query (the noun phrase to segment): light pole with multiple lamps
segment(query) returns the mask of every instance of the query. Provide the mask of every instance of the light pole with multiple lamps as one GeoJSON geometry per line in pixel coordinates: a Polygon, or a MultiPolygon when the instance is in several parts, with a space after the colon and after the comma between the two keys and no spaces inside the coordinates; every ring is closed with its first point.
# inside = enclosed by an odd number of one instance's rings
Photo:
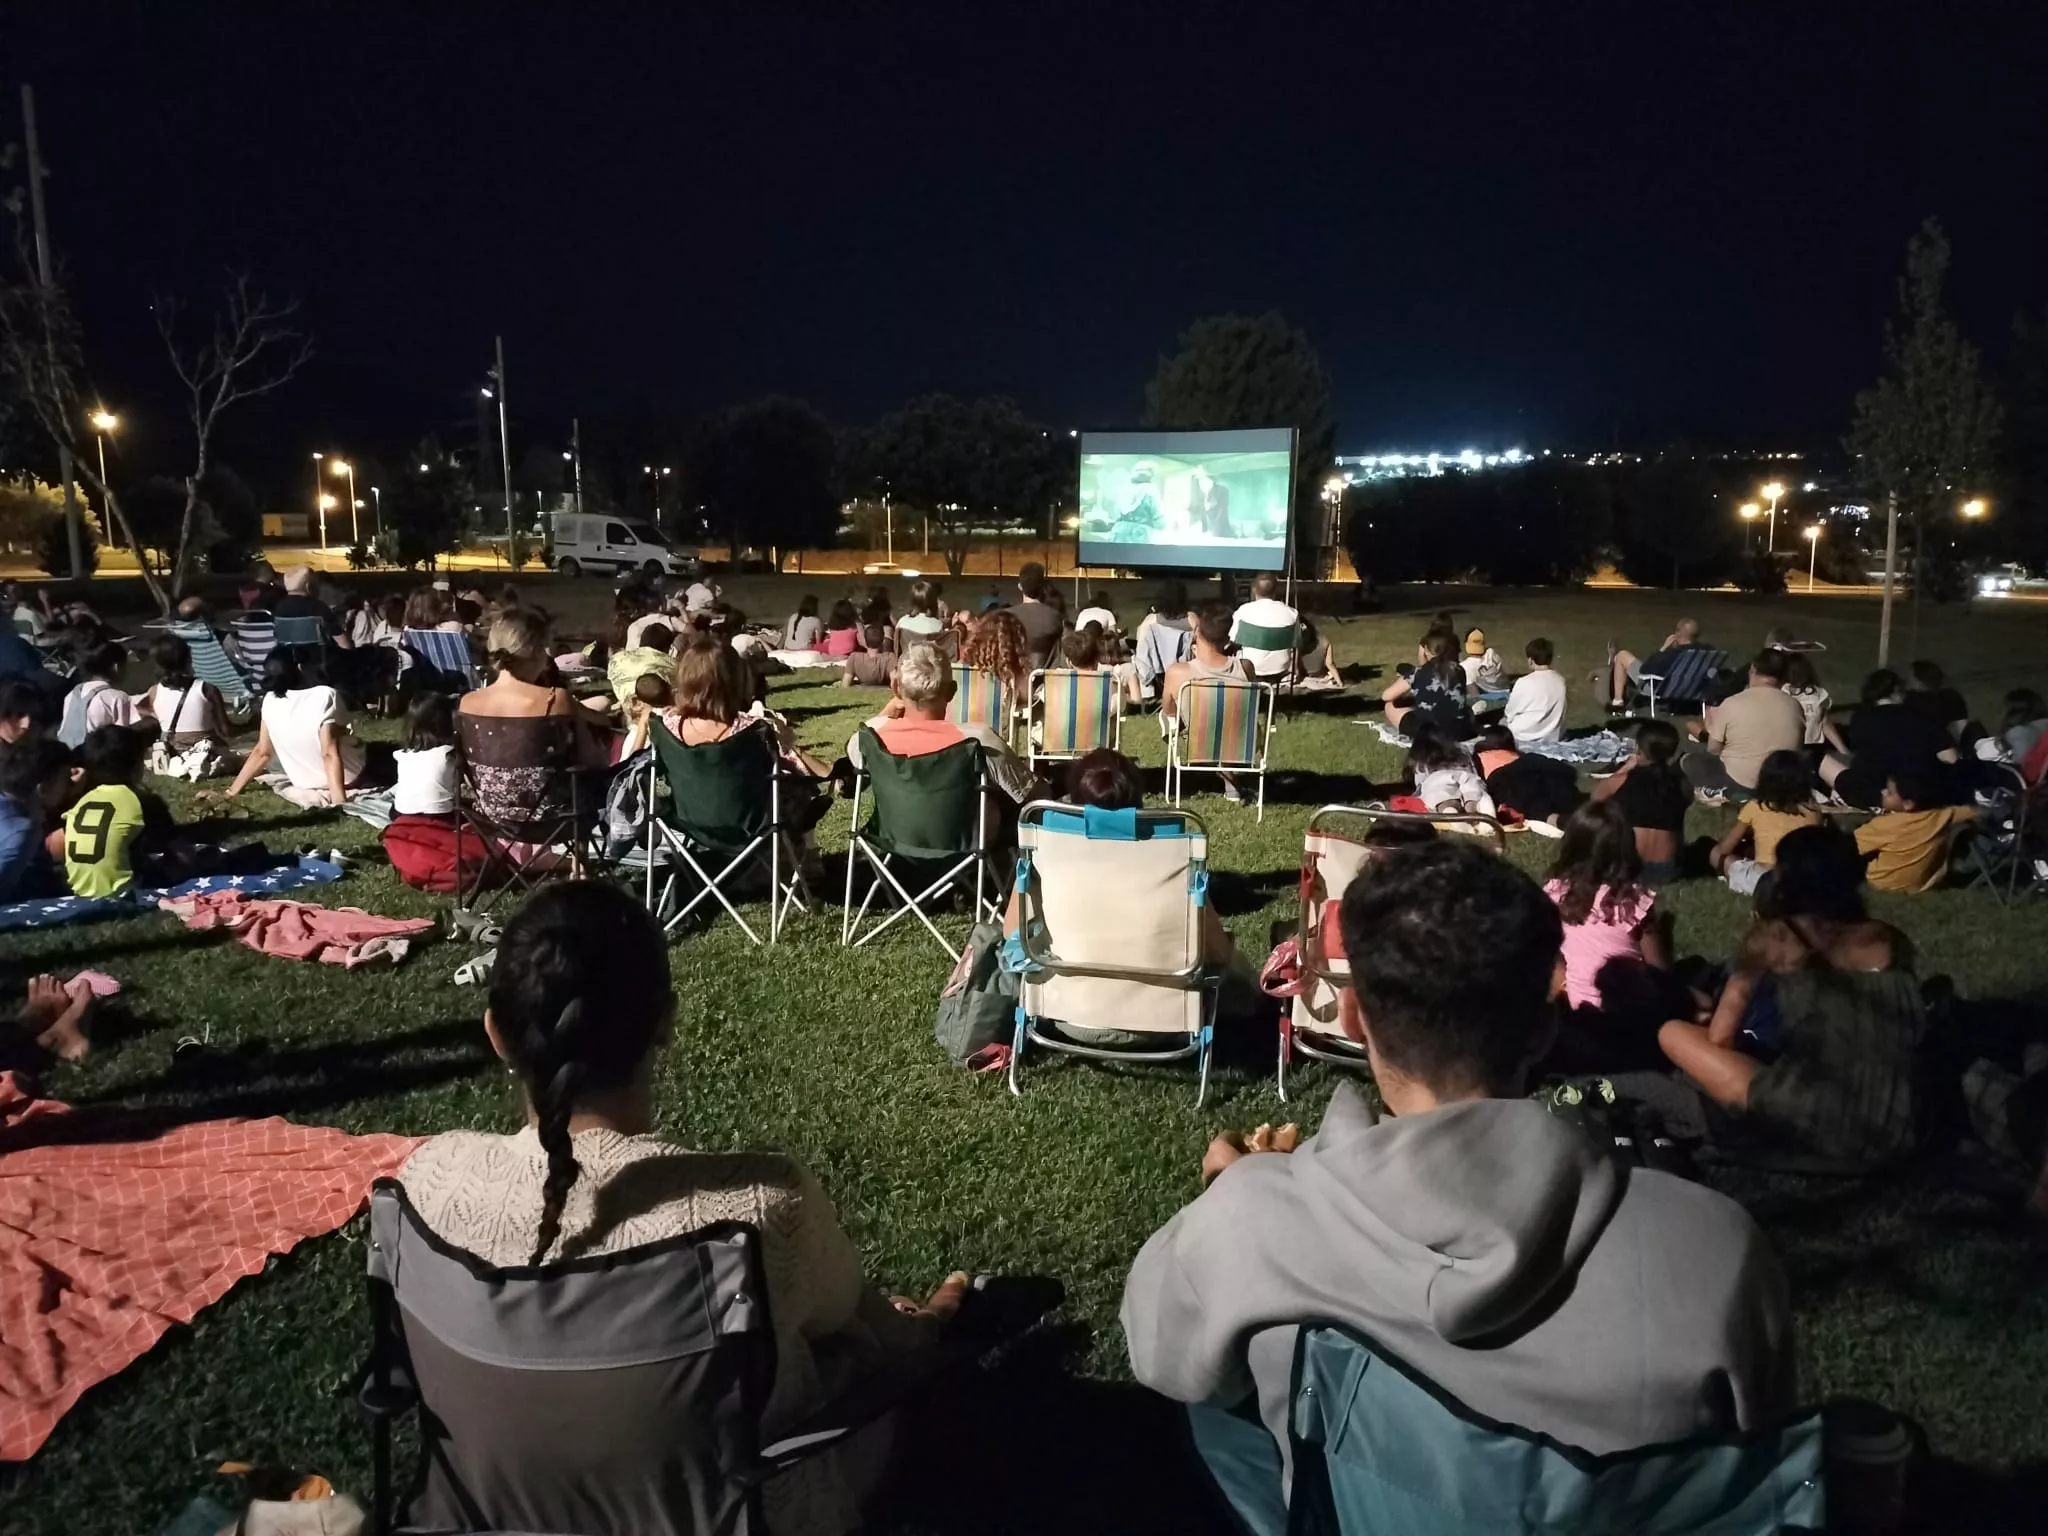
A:
{"type": "Polygon", "coordinates": [[[1767,531],[1767,554],[1775,555],[1775,517],[1779,501],[1784,496],[1786,488],[1781,482],[1773,481],[1760,487],[1760,495],[1769,500],[1769,519],[1767,531]]]}

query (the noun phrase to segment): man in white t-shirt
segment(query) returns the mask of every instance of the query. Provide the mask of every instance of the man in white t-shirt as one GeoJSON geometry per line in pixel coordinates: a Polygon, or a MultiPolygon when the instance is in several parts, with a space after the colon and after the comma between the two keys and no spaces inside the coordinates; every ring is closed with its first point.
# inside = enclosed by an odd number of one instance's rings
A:
{"type": "Polygon", "coordinates": [[[717,601],[718,589],[706,578],[700,575],[687,588],[684,595],[685,608],[688,613],[708,612],[717,601]]]}
{"type": "Polygon", "coordinates": [[[1562,738],[1568,690],[1564,677],[1553,668],[1554,648],[1547,638],[1532,639],[1524,650],[1531,670],[1514,682],[1501,719],[1520,744],[1551,742],[1562,738]]]}
{"type": "Polygon", "coordinates": [[[1255,577],[1251,586],[1252,598],[1236,609],[1231,622],[1230,639],[1238,645],[1238,656],[1249,664],[1255,677],[1270,678],[1284,676],[1290,669],[1298,634],[1299,615],[1295,609],[1279,599],[1280,581],[1274,573],[1264,572],[1255,577]]]}

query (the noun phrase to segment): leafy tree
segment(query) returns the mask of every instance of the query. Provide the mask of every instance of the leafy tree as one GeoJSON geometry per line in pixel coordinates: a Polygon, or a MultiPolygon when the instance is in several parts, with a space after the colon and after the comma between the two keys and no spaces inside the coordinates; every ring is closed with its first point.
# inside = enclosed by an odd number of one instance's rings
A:
{"type": "Polygon", "coordinates": [[[119,504],[124,514],[127,531],[139,556],[152,556],[151,566],[160,574],[167,570],[175,554],[184,524],[187,501],[186,487],[180,482],[167,476],[154,476],[125,488],[120,493],[119,504]]]}
{"type": "Polygon", "coordinates": [[[1929,530],[1936,520],[1953,515],[1957,503],[1980,489],[1991,472],[2002,423],[2002,408],[1982,373],[1978,351],[1964,337],[1945,307],[1943,289],[1950,258],[1950,243],[1938,222],[1930,218],[1908,242],[1905,271],[1898,284],[1898,310],[1884,331],[1886,371],[1876,384],[1857,395],[1847,447],[1855,459],[1858,477],[1880,503],[1896,494],[1903,527],[1908,531],[1916,575],[1929,552],[1929,530]]]}
{"type": "Polygon", "coordinates": [[[1180,336],[1176,353],[1161,358],[1147,391],[1147,425],[1168,430],[1221,430],[1262,427],[1291,427],[1298,430],[1295,489],[1296,529],[1320,527],[1315,512],[1334,459],[1335,427],[1329,375],[1310,339],[1275,310],[1256,317],[1225,315],[1198,320],[1180,336]]]}
{"type": "Polygon", "coordinates": [[[683,455],[686,484],[712,527],[729,531],[735,564],[747,545],[771,547],[778,569],[789,549],[829,544],[837,527],[839,500],[835,485],[837,446],[833,429],[809,403],[783,396],[772,396],[727,410],[698,424],[683,455]]]}
{"type": "Polygon", "coordinates": [[[862,492],[886,490],[896,504],[927,516],[940,539],[950,574],[961,575],[973,528],[991,521],[1035,520],[1065,495],[1071,482],[1066,441],[1055,443],[1048,429],[1030,419],[1008,397],[992,396],[967,401],[944,393],[915,397],[856,437],[848,446],[849,477],[862,492]]]}
{"type": "Polygon", "coordinates": [[[252,553],[261,545],[261,511],[243,477],[230,467],[216,464],[199,485],[200,502],[212,537],[207,549],[209,567],[215,571],[244,570],[252,553]]]}
{"type": "Polygon", "coordinates": [[[39,548],[45,524],[53,518],[60,522],[65,512],[62,490],[29,475],[0,479],[0,547],[9,550],[39,548]]]}
{"type": "MultiPolygon", "coordinates": [[[[60,579],[73,575],[69,539],[62,508],[62,490],[58,494],[59,513],[42,523],[38,537],[38,565],[50,576],[60,579]]],[[[89,577],[97,571],[99,558],[99,540],[96,519],[81,509],[80,548],[80,574],[89,577]]]]}
{"type": "Polygon", "coordinates": [[[386,534],[395,562],[404,567],[434,567],[441,555],[457,549],[474,500],[471,484],[459,468],[439,460],[414,461],[428,465],[423,471],[416,468],[385,489],[386,534]]]}

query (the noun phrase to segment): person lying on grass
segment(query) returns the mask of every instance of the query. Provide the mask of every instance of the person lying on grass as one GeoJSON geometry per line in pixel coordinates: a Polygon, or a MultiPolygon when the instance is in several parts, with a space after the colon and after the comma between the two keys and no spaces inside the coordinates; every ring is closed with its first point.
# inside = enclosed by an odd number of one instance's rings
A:
{"type": "Polygon", "coordinates": [[[1275,1503],[1285,1474],[1297,1327],[1333,1323],[1362,1334],[1473,1411],[1597,1454],[1769,1425],[1789,1407],[1795,1386],[1786,1280],[1766,1240],[1736,1202],[1694,1183],[1645,1168],[1623,1173],[1583,1131],[1521,1096],[1551,1037],[1561,922],[1537,884],[1503,858],[1462,839],[1442,838],[1387,849],[1346,891],[1340,910],[1352,985],[1339,996],[1343,1031],[1366,1049],[1385,1112],[1353,1082],[1337,1087],[1319,1130],[1288,1154],[1277,1132],[1264,1149],[1219,1136],[1203,1160],[1209,1187],[1145,1244],[1127,1281],[1120,1314],[1136,1379],[1193,1408],[1198,1444],[1228,1442],[1238,1462],[1265,1466],[1275,1503]],[[1257,1405],[1265,1431],[1233,1410],[1257,1405]]]}
{"type": "MultiPolygon", "coordinates": [[[[762,1412],[764,1435],[778,1436],[882,1362],[931,1341],[965,1296],[969,1277],[955,1272],[923,1303],[885,1297],[865,1284],[859,1255],[814,1176],[792,1157],[770,1152],[698,1152],[656,1135],[655,1059],[674,1033],[675,1007],[666,942],[655,920],[625,892],[602,882],[562,882],[532,897],[505,926],[491,978],[483,1033],[519,1083],[526,1125],[512,1134],[457,1129],[431,1137],[397,1174],[420,1218],[442,1240],[495,1267],[544,1266],[615,1253],[736,1220],[760,1232],[776,1363],[762,1412]]],[[[865,1436],[771,1480],[764,1491],[768,1516],[777,1530],[831,1533],[855,1527],[883,1469],[875,1436],[865,1436]]],[[[605,1508],[606,1489],[571,1489],[578,1510],[549,1512],[594,1521],[605,1508]]]]}

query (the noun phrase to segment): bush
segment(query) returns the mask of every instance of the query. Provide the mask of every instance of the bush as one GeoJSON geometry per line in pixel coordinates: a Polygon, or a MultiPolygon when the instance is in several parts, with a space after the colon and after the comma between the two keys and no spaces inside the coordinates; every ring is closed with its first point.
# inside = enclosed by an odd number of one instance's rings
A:
{"type": "MultiPolygon", "coordinates": [[[[45,521],[38,539],[38,564],[49,576],[66,579],[72,575],[68,538],[64,516],[60,515],[45,521]]],[[[97,572],[99,561],[99,548],[92,525],[81,522],[82,575],[90,576],[97,572]]]]}
{"type": "Polygon", "coordinates": [[[228,537],[213,542],[204,552],[206,567],[213,574],[242,573],[249,569],[253,553],[240,539],[228,537]]]}
{"type": "Polygon", "coordinates": [[[358,541],[347,550],[347,558],[350,569],[356,571],[369,570],[376,562],[376,558],[368,544],[358,541]]]}

